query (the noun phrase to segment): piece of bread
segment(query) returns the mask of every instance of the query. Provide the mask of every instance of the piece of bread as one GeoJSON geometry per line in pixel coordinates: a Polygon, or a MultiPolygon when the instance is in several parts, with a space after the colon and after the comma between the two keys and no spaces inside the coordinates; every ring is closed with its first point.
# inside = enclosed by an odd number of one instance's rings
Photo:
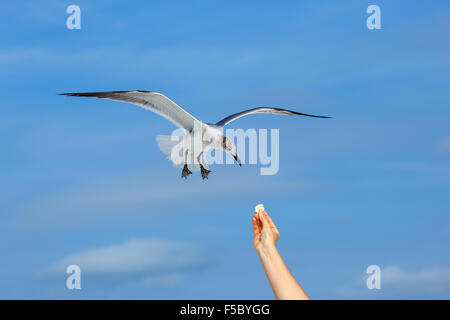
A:
{"type": "Polygon", "coordinates": [[[263,204],[258,204],[255,208],[255,212],[257,213],[261,211],[264,211],[264,207],[263,204]]]}

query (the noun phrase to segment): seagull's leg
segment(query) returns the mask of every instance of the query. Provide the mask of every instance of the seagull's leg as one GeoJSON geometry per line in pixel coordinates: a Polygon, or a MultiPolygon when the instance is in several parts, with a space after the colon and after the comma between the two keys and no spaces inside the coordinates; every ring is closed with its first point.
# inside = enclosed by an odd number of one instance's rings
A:
{"type": "Polygon", "coordinates": [[[200,166],[202,179],[208,179],[208,176],[211,171],[207,169],[206,170],[202,164],[200,159],[203,154],[203,150],[198,156],[197,159],[200,166]]]}
{"type": "Polygon", "coordinates": [[[187,164],[187,158],[188,150],[186,150],[185,155],[185,162],[182,172],[182,176],[181,174],[182,178],[183,178],[187,179],[188,175],[192,174],[192,172],[188,169],[187,164]]]}

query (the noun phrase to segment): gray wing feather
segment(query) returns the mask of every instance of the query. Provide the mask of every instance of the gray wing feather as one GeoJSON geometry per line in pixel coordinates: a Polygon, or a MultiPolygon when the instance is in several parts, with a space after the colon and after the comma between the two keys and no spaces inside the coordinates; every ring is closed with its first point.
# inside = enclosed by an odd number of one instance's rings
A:
{"type": "Polygon", "coordinates": [[[136,90],[134,91],[123,91],[101,92],[77,93],[62,93],[61,95],[85,97],[95,97],[132,103],[158,114],[170,121],[177,126],[186,130],[189,132],[193,130],[195,121],[199,121],[174,102],[162,94],[157,92],[136,90]]]}
{"type": "Polygon", "coordinates": [[[252,114],[261,113],[266,113],[284,115],[298,115],[311,117],[318,118],[329,118],[331,117],[324,116],[320,116],[302,113],[285,109],[280,108],[266,107],[258,107],[260,108],[255,108],[236,113],[229,116],[216,123],[216,125],[220,126],[222,127],[235,120],[241,117],[252,114]]]}

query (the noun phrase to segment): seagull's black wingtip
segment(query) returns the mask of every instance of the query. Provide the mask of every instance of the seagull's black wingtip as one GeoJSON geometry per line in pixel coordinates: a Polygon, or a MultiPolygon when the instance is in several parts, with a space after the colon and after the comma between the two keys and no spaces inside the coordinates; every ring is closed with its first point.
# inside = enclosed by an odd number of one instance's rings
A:
{"type": "Polygon", "coordinates": [[[330,119],[334,118],[333,117],[327,116],[321,116],[311,115],[307,115],[307,116],[315,118],[330,119]]]}
{"type": "Polygon", "coordinates": [[[318,118],[331,118],[333,117],[326,116],[316,115],[304,113],[293,111],[289,111],[291,115],[297,115],[309,117],[318,118]]]}
{"type": "Polygon", "coordinates": [[[331,119],[334,117],[326,116],[322,116],[308,115],[308,116],[316,118],[331,119]]]}

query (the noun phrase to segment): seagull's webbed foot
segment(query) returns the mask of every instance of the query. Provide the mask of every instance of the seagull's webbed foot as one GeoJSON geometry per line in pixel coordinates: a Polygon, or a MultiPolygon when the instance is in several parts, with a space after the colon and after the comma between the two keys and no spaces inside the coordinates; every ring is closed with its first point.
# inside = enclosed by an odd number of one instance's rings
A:
{"type": "Polygon", "coordinates": [[[202,179],[208,179],[208,176],[211,171],[207,169],[204,168],[203,165],[200,164],[201,173],[202,179]]]}
{"type": "Polygon", "coordinates": [[[192,172],[188,169],[187,164],[185,164],[182,171],[181,177],[187,179],[188,175],[192,174],[192,172]]]}

